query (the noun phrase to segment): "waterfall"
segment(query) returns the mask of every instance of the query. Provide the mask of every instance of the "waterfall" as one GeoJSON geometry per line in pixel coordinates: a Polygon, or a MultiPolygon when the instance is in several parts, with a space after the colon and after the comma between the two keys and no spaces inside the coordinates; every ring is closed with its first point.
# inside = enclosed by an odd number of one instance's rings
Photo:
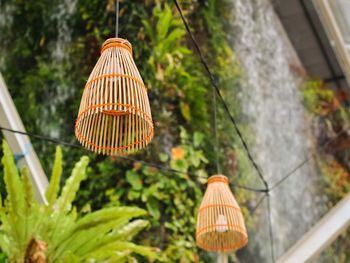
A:
{"type": "Polygon", "coordinates": [[[69,25],[69,20],[74,13],[75,13],[76,7],[78,0],[65,0],[60,2],[57,6],[57,11],[54,18],[57,22],[57,40],[53,54],[53,58],[60,62],[69,58],[66,48],[67,49],[68,45],[71,41],[71,35],[72,31],[69,25]]]}
{"type": "MultiPolygon", "coordinates": [[[[48,102],[49,110],[44,112],[43,111],[44,119],[50,120],[51,116],[55,116],[59,105],[63,105],[74,93],[74,90],[69,81],[69,70],[66,66],[70,64],[69,48],[72,41],[72,30],[70,26],[70,20],[75,13],[78,0],[63,0],[53,7],[54,11],[52,18],[53,21],[55,21],[57,36],[56,42],[51,47],[52,65],[56,68],[55,75],[56,80],[54,93],[59,95],[50,98],[48,102]]],[[[45,133],[49,134],[54,137],[60,137],[60,130],[58,127],[64,126],[64,120],[59,118],[60,123],[56,123],[52,125],[47,125],[45,133]]]]}
{"type": "MultiPolygon", "coordinates": [[[[302,104],[299,89],[302,80],[291,71],[290,65],[296,63],[296,58],[270,2],[266,0],[233,0],[232,22],[233,30],[231,43],[245,72],[245,76],[241,83],[241,97],[243,111],[255,135],[255,144],[251,145],[255,157],[269,184],[272,185],[306,158],[311,152],[311,140],[309,134],[309,127],[302,104]]],[[[320,209],[315,198],[317,178],[316,169],[312,161],[302,167],[271,194],[272,220],[276,259],[306,232],[319,216],[320,209]]],[[[250,252],[262,258],[264,262],[271,262],[267,223],[265,217],[266,213],[262,213],[259,225],[256,229],[251,248],[256,249],[250,252]]]]}
{"type": "MultiPolygon", "coordinates": [[[[0,33],[1,35],[1,31],[5,31],[7,29],[11,27],[13,20],[13,14],[14,10],[13,5],[12,3],[4,3],[0,1],[0,11],[1,9],[0,16],[0,33]]],[[[2,70],[4,66],[4,60],[6,51],[4,48],[4,44],[5,46],[6,39],[0,36],[0,70],[2,70]]]]}

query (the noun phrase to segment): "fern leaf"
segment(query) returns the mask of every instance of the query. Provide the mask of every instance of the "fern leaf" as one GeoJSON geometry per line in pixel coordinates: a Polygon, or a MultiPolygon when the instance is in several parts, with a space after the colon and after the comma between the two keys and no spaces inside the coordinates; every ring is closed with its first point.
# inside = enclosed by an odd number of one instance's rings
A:
{"type": "Polygon", "coordinates": [[[24,234],[23,227],[24,225],[22,216],[23,212],[24,204],[22,183],[19,176],[11,151],[6,141],[3,139],[3,151],[4,155],[2,161],[4,168],[4,179],[6,187],[7,192],[6,209],[7,215],[5,220],[7,221],[7,234],[13,237],[12,243],[13,242],[12,246],[13,254],[20,256],[20,252],[25,242],[23,232],[24,234]]]}
{"type": "Polygon", "coordinates": [[[49,185],[47,190],[46,192],[46,196],[48,203],[48,207],[52,208],[54,205],[56,201],[60,186],[60,182],[62,171],[62,149],[58,146],[57,145],[56,150],[55,159],[49,185]]]}
{"type": "Polygon", "coordinates": [[[35,204],[36,202],[34,199],[34,194],[31,183],[29,178],[28,171],[25,167],[21,171],[22,179],[24,202],[24,211],[23,215],[24,225],[24,229],[23,238],[26,245],[27,241],[28,239],[29,241],[29,235],[33,232],[29,230],[31,229],[29,228],[33,228],[33,223],[35,222],[32,222],[31,217],[33,217],[32,208],[35,204]]]}
{"type": "Polygon", "coordinates": [[[94,249],[96,250],[102,247],[112,243],[124,240],[129,240],[140,231],[149,225],[148,221],[144,220],[136,220],[128,224],[117,230],[113,233],[104,237],[99,243],[99,245],[94,249]]]}
{"type": "Polygon", "coordinates": [[[158,250],[154,248],[150,247],[136,245],[130,242],[129,242],[118,241],[111,244],[106,245],[102,247],[96,251],[91,252],[86,258],[88,260],[94,259],[98,262],[100,262],[109,258],[117,257],[120,252],[124,256],[120,258],[122,259],[124,257],[129,256],[133,253],[135,253],[148,258],[151,260],[157,259],[158,257],[158,250]]]}
{"type": "Polygon", "coordinates": [[[110,208],[106,208],[89,214],[84,217],[78,221],[76,226],[76,230],[89,228],[101,224],[120,218],[130,219],[144,215],[146,215],[147,212],[145,210],[135,207],[114,207],[110,208]]]}
{"type": "Polygon", "coordinates": [[[59,197],[57,201],[58,207],[58,212],[60,213],[64,213],[64,214],[70,211],[72,206],[72,203],[80,186],[81,181],[85,179],[86,177],[86,168],[88,164],[89,160],[88,157],[85,156],[81,158],[81,159],[75,166],[72,172],[72,174],[67,181],[62,191],[62,193],[60,197],[59,197]]]}
{"type": "Polygon", "coordinates": [[[123,226],[128,223],[130,219],[140,216],[145,215],[146,211],[142,209],[134,207],[117,207],[115,208],[106,208],[89,214],[77,221],[75,227],[69,231],[68,231],[62,236],[54,241],[54,245],[52,253],[59,255],[67,248],[81,256],[100,246],[100,242],[112,229],[123,226]]]}
{"type": "MultiPolygon", "coordinates": [[[[21,172],[23,188],[24,205],[26,209],[31,208],[36,202],[34,195],[33,188],[29,178],[29,173],[27,168],[23,168],[22,170],[21,168],[21,172]]],[[[30,214],[30,209],[29,211],[27,210],[30,214]]]]}
{"type": "Polygon", "coordinates": [[[136,220],[126,225],[120,229],[118,229],[111,235],[113,240],[129,240],[131,239],[143,229],[150,225],[148,221],[139,219],[140,220],[136,220]]]}
{"type": "Polygon", "coordinates": [[[24,203],[21,202],[23,196],[22,185],[16,166],[12,153],[9,147],[9,146],[5,140],[3,140],[3,151],[4,155],[2,159],[2,163],[4,167],[4,179],[6,186],[7,194],[7,198],[12,211],[19,211],[20,205],[24,203]]]}

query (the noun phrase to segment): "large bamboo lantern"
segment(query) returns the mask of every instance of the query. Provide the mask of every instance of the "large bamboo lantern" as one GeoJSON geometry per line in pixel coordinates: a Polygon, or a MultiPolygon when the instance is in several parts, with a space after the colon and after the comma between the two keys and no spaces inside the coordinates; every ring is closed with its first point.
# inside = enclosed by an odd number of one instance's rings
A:
{"type": "Polygon", "coordinates": [[[247,231],[246,230],[242,213],[228,185],[228,177],[221,175],[213,175],[208,180],[208,185],[203,200],[199,209],[197,220],[196,239],[197,245],[204,250],[218,252],[229,252],[240,248],[246,245],[248,241],[247,231]]]}
{"type": "Polygon", "coordinates": [[[127,40],[119,38],[110,38],[103,43],[101,55],[90,76],[85,86],[75,127],[75,134],[80,143],[86,148],[95,152],[110,155],[127,155],[144,148],[151,140],[153,136],[153,125],[147,91],[142,79],[132,57],[132,46],[127,40]]]}

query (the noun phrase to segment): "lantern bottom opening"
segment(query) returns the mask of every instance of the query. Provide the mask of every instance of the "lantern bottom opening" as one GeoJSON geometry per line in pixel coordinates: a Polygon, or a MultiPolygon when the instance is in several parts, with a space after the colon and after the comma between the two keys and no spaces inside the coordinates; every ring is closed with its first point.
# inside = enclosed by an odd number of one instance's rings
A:
{"type": "Polygon", "coordinates": [[[84,147],[94,152],[115,156],[121,156],[133,153],[146,147],[153,137],[153,123],[146,118],[145,114],[136,111],[132,109],[121,110],[96,108],[83,112],[77,119],[75,129],[75,133],[78,140],[84,147]]]}
{"type": "Polygon", "coordinates": [[[236,250],[244,246],[248,243],[248,238],[245,232],[246,231],[234,230],[229,229],[229,230],[223,232],[219,232],[215,230],[207,231],[197,234],[196,242],[199,247],[207,251],[211,251],[218,252],[216,251],[224,252],[228,252],[236,250]]]}

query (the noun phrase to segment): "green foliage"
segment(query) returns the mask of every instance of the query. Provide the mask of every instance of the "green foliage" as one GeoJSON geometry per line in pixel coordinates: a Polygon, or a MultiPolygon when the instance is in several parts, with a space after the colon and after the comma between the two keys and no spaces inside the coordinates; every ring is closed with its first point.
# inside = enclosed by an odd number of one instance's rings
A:
{"type": "MultiPolygon", "coordinates": [[[[318,139],[321,145],[325,143],[324,140],[331,141],[330,145],[324,144],[322,151],[317,152],[317,163],[322,176],[320,183],[320,189],[324,194],[323,198],[327,201],[326,205],[330,209],[333,207],[350,192],[350,167],[348,163],[350,153],[349,150],[350,141],[348,135],[334,136],[338,133],[349,126],[349,108],[348,104],[343,102],[347,100],[347,92],[342,89],[334,90],[330,89],[321,80],[307,79],[303,84],[301,88],[305,106],[308,111],[312,113],[312,117],[319,123],[318,139]]],[[[349,231],[345,231],[335,242],[324,251],[320,257],[320,262],[348,262],[350,258],[349,249],[349,231]]]]}
{"type": "Polygon", "coordinates": [[[126,171],[126,182],[118,187],[109,189],[106,193],[110,198],[110,205],[118,205],[123,199],[127,202],[134,203],[146,208],[151,216],[151,223],[152,227],[149,232],[142,237],[143,243],[150,242],[162,245],[166,262],[192,262],[195,260],[197,251],[194,238],[196,217],[195,219],[195,211],[199,206],[202,196],[201,185],[206,182],[207,174],[203,168],[208,161],[205,157],[201,149],[203,145],[203,134],[195,133],[191,136],[187,133],[185,129],[181,127],[181,144],[174,147],[169,155],[165,154],[161,154],[160,158],[163,165],[168,164],[173,168],[184,173],[171,173],[154,168],[144,166],[140,163],[135,163],[133,170],[126,171]],[[186,173],[192,173],[199,176],[190,176],[186,173]],[[151,233],[157,233],[157,235],[151,235],[151,233]]]}
{"type": "Polygon", "coordinates": [[[139,254],[146,257],[155,259],[157,255],[154,249],[133,244],[129,241],[143,229],[148,226],[148,222],[144,220],[129,220],[147,214],[144,210],[132,207],[112,207],[103,209],[81,216],[72,207],[72,203],[79,188],[81,181],[85,179],[88,162],[88,158],[84,157],[76,164],[60,195],[57,198],[61,173],[61,150],[57,148],[52,178],[46,194],[48,198],[48,204],[40,204],[35,200],[33,190],[26,170],[21,171],[21,177],[17,171],[11,152],[5,140],[3,144],[4,155],[2,161],[4,168],[4,176],[7,192],[7,197],[0,211],[1,228],[0,239],[0,247],[10,262],[31,262],[31,256],[39,255],[31,244],[41,244],[41,255],[49,262],[100,262],[104,261],[113,262],[117,258],[119,262],[125,262],[133,258],[133,253],[139,254]]]}
{"type": "MultiPolygon", "coordinates": [[[[137,162],[133,164],[122,159],[91,155],[87,179],[82,182],[74,204],[85,212],[115,205],[135,204],[149,211],[152,227],[138,238],[142,243],[164,248],[167,262],[192,262],[199,260],[194,240],[195,214],[204,190],[207,172],[214,173],[215,156],[210,117],[212,106],[212,92],[208,78],[187,36],[180,18],[171,1],[147,0],[143,1],[121,1],[120,36],[132,42],[135,61],[149,91],[153,117],[156,122],[155,137],[148,148],[133,158],[168,166],[192,175],[190,176],[148,167],[137,162]]],[[[63,1],[36,0],[35,2],[14,1],[6,3],[14,10],[13,22],[0,29],[0,46],[4,64],[1,69],[28,131],[34,133],[51,135],[74,142],[74,122],[85,82],[98,58],[101,45],[106,38],[114,36],[114,0],[79,0],[73,15],[60,17],[59,7],[63,1]],[[63,46],[64,59],[58,61],[53,55],[59,38],[62,21],[66,21],[69,31],[65,34],[72,39],[63,46]]],[[[237,96],[239,89],[238,81],[242,74],[226,35],[230,11],[229,0],[181,1],[184,12],[209,63],[226,101],[230,102],[230,108],[242,125],[240,106],[237,96]]],[[[227,118],[218,107],[220,149],[219,154],[224,172],[229,176],[237,174],[232,181],[236,183],[251,183],[249,166],[227,118]],[[230,164],[237,159],[238,167],[230,164]]],[[[45,169],[50,166],[52,161],[49,157],[55,149],[48,144],[33,142],[45,169]]],[[[64,149],[66,167],[72,168],[81,151],[77,149],[64,149]]],[[[57,203],[55,195],[61,172],[55,167],[50,179],[56,182],[47,197],[50,203],[57,203]]],[[[237,191],[239,204],[247,205],[251,195],[237,191]]],[[[200,260],[208,262],[213,261],[201,251],[200,260]]],[[[61,174],[64,179],[70,175],[64,169],[61,174]]],[[[60,200],[62,209],[70,209],[60,200]]],[[[68,261],[73,262],[72,255],[67,255],[68,261]]],[[[119,255],[112,259],[118,261],[119,255]]]]}
{"type": "Polygon", "coordinates": [[[149,86],[157,97],[157,101],[162,102],[160,106],[167,117],[170,117],[166,113],[171,111],[174,112],[186,122],[194,126],[199,124],[206,120],[207,116],[207,98],[206,100],[207,89],[203,80],[203,73],[198,60],[190,50],[184,44],[186,32],[179,17],[174,15],[174,9],[169,5],[165,3],[163,4],[158,4],[153,8],[151,18],[143,19],[142,22],[144,30],[144,38],[149,43],[150,51],[145,70],[145,77],[149,86]],[[171,102],[171,107],[168,106],[171,102]]]}
{"type": "Polygon", "coordinates": [[[302,85],[301,89],[303,97],[304,104],[307,109],[311,112],[317,114],[323,114],[325,110],[324,107],[325,102],[327,104],[331,103],[332,99],[333,99],[334,95],[333,91],[329,89],[326,89],[321,80],[316,80],[310,79],[306,81],[302,85]]]}

